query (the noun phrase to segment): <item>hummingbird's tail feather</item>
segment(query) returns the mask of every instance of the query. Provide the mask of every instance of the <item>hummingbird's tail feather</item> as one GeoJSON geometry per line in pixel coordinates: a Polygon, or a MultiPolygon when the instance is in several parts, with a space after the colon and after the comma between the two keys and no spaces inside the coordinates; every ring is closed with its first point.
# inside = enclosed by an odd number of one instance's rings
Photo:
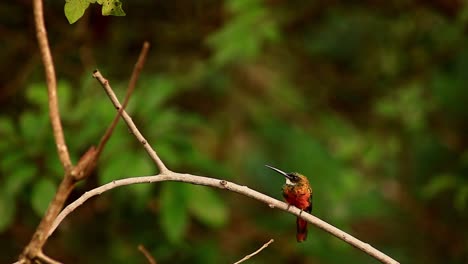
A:
{"type": "Polygon", "coordinates": [[[307,236],[307,221],[304,220],[298,217],[296,221],[297,229],[297,235],[296,233],[297,242],[302,242],[306,240],[307,236]]]}

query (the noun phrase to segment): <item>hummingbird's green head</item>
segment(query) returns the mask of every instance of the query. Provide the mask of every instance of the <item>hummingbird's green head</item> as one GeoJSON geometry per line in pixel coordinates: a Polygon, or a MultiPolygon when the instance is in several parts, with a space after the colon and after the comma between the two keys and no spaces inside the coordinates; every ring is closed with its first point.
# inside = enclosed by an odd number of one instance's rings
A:
{"type": "Polygon", "coordinates": [[[298,185],[309,184],[307,177],[299,173],[295,172],[287,173],[274,167],[268,165],[264,165],[267,167],[273,170],[282,175],[286,178],[286,185],[294,186],[298,185]]]}

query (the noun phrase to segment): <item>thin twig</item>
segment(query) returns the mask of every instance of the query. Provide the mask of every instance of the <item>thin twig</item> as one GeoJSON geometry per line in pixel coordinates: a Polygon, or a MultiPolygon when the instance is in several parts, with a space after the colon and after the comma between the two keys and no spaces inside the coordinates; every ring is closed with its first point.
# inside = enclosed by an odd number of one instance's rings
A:
{"type": "Polygon", "coordinates": [[[73,169],[71,174],[77,181],[81,180],[86,177],[94,170],[100,156],[106,144],[110,138],[117,124],[122,110],[126,107],[133,92],[136,86],[136,83],[143,67],[150,47],[149,42],[145,41],[143,45],[139,56],[132,73],[122,108],[118,112],[113,120],[102,137],[99,143],[97,148],[91,147],[81,158],[77,165],[73,169]]]}
{"type": "Polygon", "coordinates": [[[71,160],[65,140],[61,123],[57,95],[57,86],[54,65],[48,41],[43,12],[43,5],[42,0],[34,0],[33,3],[34,20],[35,24],[37,37],[42,60],[45,68],[46,81],[48,89],[49,105],[49,114],[52,126],[58,153],[61,162],[65,170],[70,170],[72,166],[71,160]]]}
{"type": "Polygon", "coordinates": [[[49,264],[61,264],[61,262],[59,262],[47,256],[42,252],[39,252],[37,256],[38,260],[39,260],[44,263],[49,264]]]}
{"type": "Polygon", "coordinates": [[[138,249],[146,258],[150,264],[157,264],[156,260],[153,257],[144,246],[140,244],[138,247],[138,249]]]}
{"type": "Polygon", "coordinates": [[[112,102],[117,110],[122,110],[121,113],[122,118],[124,119],[127,125],[148,153],[151,158],[155,163],[158,167],[161,173],[165,173],[165,172],[169,171],[157,154],[153,148],[149,145],[147,141],[139,131],[131,118],[128,114],[122,107],[120,103],[112,89],[109,84],[108,80],[103,77],[101,73],[96,69],[93,73],[93,77],[97,79],[103,87],[112,102]]]}
{"type": "Polygon", "coordinates": [[[256,251],[246,256],[242,259],[234,263],[234,264],[238,264],[243,262],[249,259],[257,254],[267,247],[275,240],[271,239],[260,248],[256,251]]]}
{"type": "Polygon", "coordinates": [[[99,158],[99,156],[107,142],[111,136],[119,120],[121,113],[126,107],[133,92],[136,86],[136,83],[143,68],[150,46],[149,42],[145,41],[144,43],[137,61],[135,64],[129,83],[125,97],[121,108],[116,115],[110,126],[107,129],[105,133],[101,139],[97,148],[97,154],[99,158]]]}

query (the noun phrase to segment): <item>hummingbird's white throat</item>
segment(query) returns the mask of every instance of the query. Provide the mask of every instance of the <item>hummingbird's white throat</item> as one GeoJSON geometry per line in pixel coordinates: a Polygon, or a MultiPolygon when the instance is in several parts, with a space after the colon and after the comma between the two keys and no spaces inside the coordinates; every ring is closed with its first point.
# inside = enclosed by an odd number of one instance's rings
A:
{"type": "Polygon", "coordinates": [[[286,179],[286,185],[290,185],[293,186],[297,184],[295,183],[289,180],[291,179],[287,178],[286,179]]]}

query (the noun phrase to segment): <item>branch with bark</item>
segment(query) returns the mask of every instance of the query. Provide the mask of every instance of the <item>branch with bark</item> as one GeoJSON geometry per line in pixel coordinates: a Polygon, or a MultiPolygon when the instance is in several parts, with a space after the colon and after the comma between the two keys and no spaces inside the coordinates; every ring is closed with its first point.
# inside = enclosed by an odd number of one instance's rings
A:
{"type": "Polygon", "coordinates": [[[91,190],[87,192],[64,209],[55,220],[47,236],[51,235],[59,225],[68,215],[85,202],[92,197],[121,186],[136,184],[152,183],[166,181],[175,181],[207,186],[213,187],[230,191],[255,199],[266,204],[271,208],[277,208],[295,215],[357,248],[383,263],[397,264],[398,262],[373,247],[369,244],[364,242],[312,215],[297,208],[259,192],[251,189],[249,187],[241,185],[221,179],[201,176],[184,173],[173,172],[167,168],[159,157],[156,152],[146,140],[138,129],[129,115],[122,107],[111,87],[108,80],[102,76],[102,74],[97,70],[92,74],[100,83],[104,89],[117,110],[121,112],[122,117],[131,131],[142,145],[158,167],[160,171],[158,175],[128,178],[114,181],[91,190]]]}

